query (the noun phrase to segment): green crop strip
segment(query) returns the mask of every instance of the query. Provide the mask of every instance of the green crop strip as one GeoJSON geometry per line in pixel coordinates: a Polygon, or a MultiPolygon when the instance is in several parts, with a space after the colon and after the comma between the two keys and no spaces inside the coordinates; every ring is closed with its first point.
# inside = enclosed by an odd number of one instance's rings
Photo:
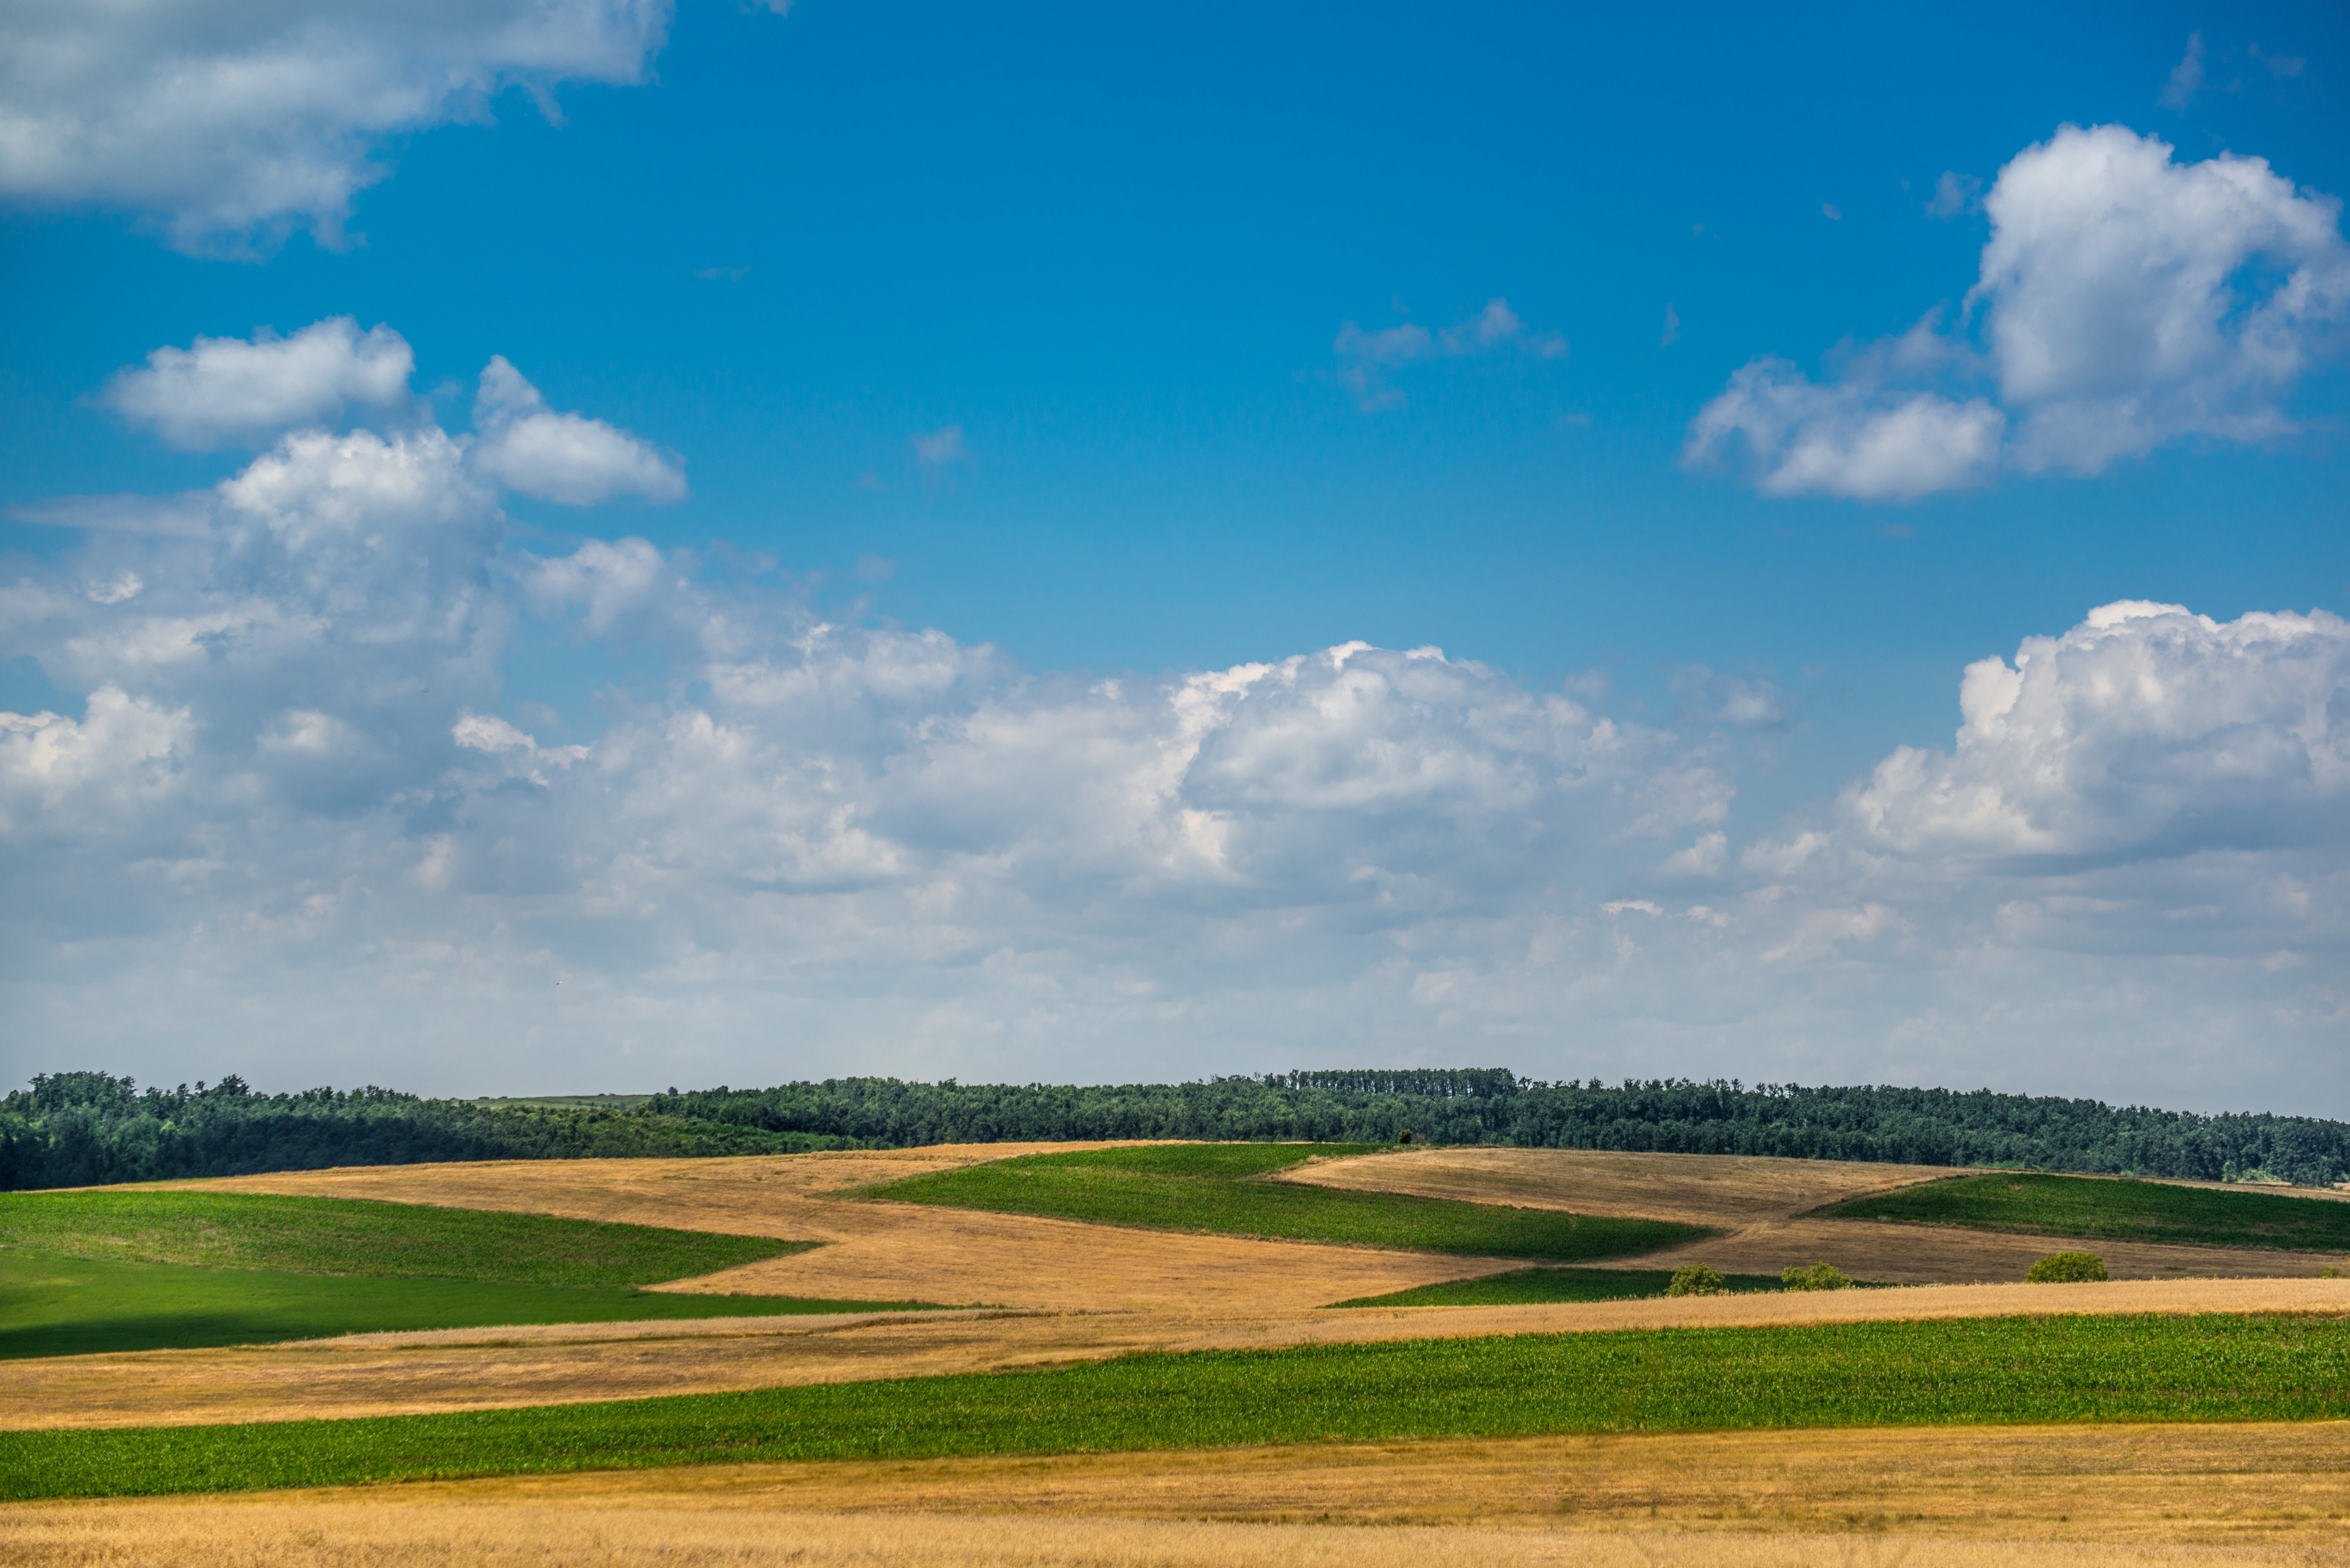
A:
{"type": "Polygon", "coordinates": [[[567,1286],[628,1286],[686,1278],[809,1249],[813,1243],[513,1213],[349,1199],[191,1191],[100,1191],[0,1194],[0,1244],[82,1258],[384,1277],[424,1277],[567,1286]]]}
{"type": "Polygon", "coordinates": [[[620,1287],[530,1285],[492,1282],[330,1275],[90,1260],[16,1249],[0,1249],[0,1359],[266,1343],[353,1333],[520,1324],[620,1322],[909,1309],[927,1303],[825,1301],[798,1298],[652,1293],[620,1287]]]}
{"type": "Polygon", "coordinates": [[[2212,1315],[2019,1318],[1434,1340],[1137,1357],[1046,1372],[960,1376],[498,1411],[259,1425],[0,1432],[0,1498],[109,1496],[335,1485],[386,1480],[723,1463],[1065,1453],[1580,1432],[2098,1421],[2334,1420],[2350,1417],[2350,1331],[2339,1317],[2212,1315]]]}
{"type": "Polygon", "coordinates": [[[1835,1205],[1818,1212],[1830,1217],[1885,1220],[2064,1237],[2328,1251],[2350,1251],[2350,1203],[2323,1199],[2174,1186],[2162,1183],[2028,1173],[1998,1173],[1936,1181],[1835,1205]]]}
{"type": "Polygon", "coordinates": [[[1466,1255],[1576,1262],[1638,1254],[1711,1234],[1701,1228],[1662,1221],[1611,1219],[1253,1179],[1318,1157],[1336,1158],[1374,1152],[1382,1146],[1284,1144],[1187,1144],[1031,1156],[925,1176],[868,1190],[867,1197],[1059,1218],[1136,1228],[1283,1239],[1466,1255]]]}
{"type": "MultiPolygon", "coordinates": [[[[1384,1295],[1354,1299],[1332,1304],[1339,1308],[1497,1305],[1591,1302],[1662,1297],[1672,1280],[1672,1272],[1558,1267],[1528,1269],[1418,1287],[1384,1295]]],[[[1783,1285],[1778,1275],[1723,1275],[1731,1293],[1779,1293],[1783,1285]]]]}

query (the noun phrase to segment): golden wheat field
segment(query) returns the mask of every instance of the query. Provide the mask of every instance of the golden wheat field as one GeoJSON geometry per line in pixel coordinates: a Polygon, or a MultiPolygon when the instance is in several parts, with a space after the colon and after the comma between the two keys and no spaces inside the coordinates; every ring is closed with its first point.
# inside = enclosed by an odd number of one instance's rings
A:
{"type": "Polygon", "coordinates": [[[220,1563],[1066,1563],[1070,1564],[1545,1563],[2324,1563],[2350,1561],[2342,1534],[2350,1522],[2350,1428],[2334,1424],[2189,1428],[2095,1428],[1513,1439],[1010,1459],[744,1467],[337,1490],[269,1496],[20,1506],[0,1511],[13,1562],[47,1565],[208,1561],[220,1563]]]}

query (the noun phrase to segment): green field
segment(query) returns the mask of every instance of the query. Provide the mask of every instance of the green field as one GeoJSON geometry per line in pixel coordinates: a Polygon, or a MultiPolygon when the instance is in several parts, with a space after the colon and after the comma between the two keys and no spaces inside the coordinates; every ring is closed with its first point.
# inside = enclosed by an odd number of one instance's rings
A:
{"type": "Polygon", "coordinates": [[[569,1286],[640,1285],[684,1278],[808,1250],[814,1243],[511,1213],[350,1199],[192,1191],[98,1190],[0,1194],[0,1245],[91,1259],[386,1277],[421,1277],[569,1286]]]}
{"type": "Polygon", "coordinates": [[[660,1293],[610,1286],[556,1286],[467,1280],[349,1276],[92,1260],[12,1248],[0,1250],[0,1360],[98,1353],[267,1343],[350,1333],[543,1324],[637,1321],[907,1309],[925,1303],[838,1302],[775,1297],[660,1293]]]}
{"type": "MultiPolygon", "coordinates": [[[[1609,1270],[1564,1267],[1526,1269],[1477,1278],[1441,1282],[1373,1297],[1359,1298],[1333,1303],[1337,1308],[1430,1306],[1474,1306],[1595,1302],[1663,1296],[1673,1277],[1670,1271],[1609,1270]]],[[[1723,1275],[1731,1293],[1779,1293],[1783,1285],[1778,1275],[1723,1275]]]]}
{"type": "Polygon", "coordinates": [[[781,1297],[663,1294],[632,1289],[808,1250],[814,1243],[498,1212],[347,1199],[182,1191],[69,1191],[0,1195],[0,1359],[280,1341],[360,1332],[897,1309],[931,1303],[819,1301],[781,1297]]]}
{"type": "Polygon", "coordinates": [[[1025,1157],[930,1175],[867,1190],[864,1196],[1139,1228],[1315,1241],[1465,1255],[1574,1261],[1629,1256],[1711,1234],[1700,1227],[1652,1220],[1608,1219],[1389,1194],[1350,1191],[1251,1179],[1316,1158],[1370,1153],[1384,1146],[1286,1144],[1178,1144],[1025,1157]]]}
{"type": "Polygon", "coordinates": [[[2335,1318],[2220,1315],[2070,1316],[1497,1337],[1140,1356],[1052,1371],[909,1379],[498,1411],[234,1426],[0,1432],[0,1498],[106,1496],[334,1485],[394,1480],[765,1461],[1059,1453],[1578,1432],[2096,1421],[2335,1420],[2350,1417],[2350,1330],[2335,1318]]]}
{"type": "Polygon", "coordinates": [[[2027,1173],[1999,1173],[1940,1180],[1845,1202],[1818,1211],[1822,1216],[1893,1220],[2098,1240],[2252,1247],[2319,1251],[2350,1251],[2350,1203],[2269,1193],[2176,1186],[2157,1182],[2027,1173]]]}

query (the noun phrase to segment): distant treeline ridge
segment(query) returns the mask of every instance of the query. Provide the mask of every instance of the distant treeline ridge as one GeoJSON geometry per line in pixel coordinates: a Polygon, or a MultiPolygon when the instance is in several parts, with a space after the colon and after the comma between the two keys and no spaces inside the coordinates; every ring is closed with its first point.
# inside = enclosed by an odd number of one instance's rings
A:
{"type": "Polygon", "coordinates": [[[975,1085],[852,1077],[754,1089],[669,1090],[625,1109],[431,1100],[380,1088],[263,1096],[232,1076],[208,1087],[145,1090],[100,1072],[47,1075],[0,1100],[0,1188],[12,1189],[355,1165],[467,1159],[727,1155],[938,1144],[1140,1138],[1393,1142],[1404,1133],[1434,1143],[1770,1156],[2220,1179],[2261,1177],[2325,1186],[2350,1173],[2350,1123],[2262,1114],[2207,1116],[2065,1098],[1881,1086],[1830,1087],[1672,1080],[1540,1083],[1503,1069],[1303,1072],[1166,1085],[975,1085]]]}

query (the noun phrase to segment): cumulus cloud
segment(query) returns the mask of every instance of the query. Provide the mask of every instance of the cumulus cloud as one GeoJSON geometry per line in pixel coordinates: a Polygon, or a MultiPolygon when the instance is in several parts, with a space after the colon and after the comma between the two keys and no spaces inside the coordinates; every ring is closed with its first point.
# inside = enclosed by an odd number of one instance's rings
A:
{"type": "Polygon", "coordinates": [[[1161,1076],[1347,1060],[1505,1060],[1534,1073],[1986,1083],[2210,1105],[2307,1104],[2350,1023],[2350,624],[2317,612],[2212,620],[2175,607],[2123,603],[1951,675],[1961,720],[1947,749],[1907,748],[1780,824],[1742,821],[1738,784],[1788,710],[1769,681],[1685,670],[1670,728],[1433,649],[1347,644],[1225,668],[1090,678],[1034,672],[945,633],[835,623],[796,597],[629,537],[548,549],[511,535],[463,440],[429,429],[292,432],[208,493],[199,531],[98,530],[0,586],[0,657],[29,657],[75,704],[0,718],[0,931],[15,1071],[105,1058],[119,1070],[183,1072],[190,1053],[273,1082],[379,1076],[388,1051],[421,1085],[474,1093],[588,1069],[614,1082],[717,1081],[858,1070],[1018,1078],[1161,1076]],[[552,649],[586,648],[642,668],[579,743],[556,746],[513,685],[552,649]]]}
{"type": "Polygon", "coordinates": [[[2003,401],[2022,412],[2014,438],[2014,460],[2026,470],[2059,467],[2087,473],[2187,433],[2253,441],[2293,428],[2278,401],[2350,316],[2350,245],[2342,238],[2339,199],[2300,192],[2260,159],[2227,155],[2182,166],[2167,144],[2111,126],[2085,130],[2068,128],[2010,162],[1984,202],[1994,226],[1970,302],[1981,302],[2003,401]]]}
{"type": "Polygon", "coordinates": [[[1763,358],[1734,372],[1728,389],[1707,404],[1691,425],[1684,459],[1703,464],[1728,458],[1742,446],[1752,463],[1755,486],[1768,495],[1823,493],[1851,499],[1908,501],[1935,492],[1984,483],[1994,471],[2006,416],[1981,397],[1959,401],[1933,391],[1887,388],[1865,381],[1816,384],[1788,361],[1763,358]]]}
{"type": "Polygon", "coordinates": [[[264,329],[250,339],[198,337],[189,349],[167,346],[153,350],[143,369],[123,369],[110,379],[101,400],[129,420],[152,428],[172,446],[201,450],[276,434],[286,430],[329,421],[353,402],[375,410],[396,410],[407,402],[414,355],[401,336],[380,324],[362,335],[349,316],[321,320],[286,338],[264,329]]]}
{"type": "Polygon", "coordinates": [[[391,138],[446,122],[487,120],[489,101],[507,86],[522,86],[554,118],[553,92],[565,83],[637,84],[663,42],[672,8],[667,0],[487,0],[463,5],[360,3],[223,6],[167,0],[132,6],[13,6],[0,22],[0,196],[22,203],[98,203],[146,213],[183,250],[234,252],[274,243],[298,227],[337,244],[354,194],[388,172],[376,157],[391,138]]]}
{"type": "MultiPolygon", "coordinates": [[[[1900,501],[1987,482],[1999,470],[2092,473],[2187,435],[2251,442],[2294,431],[2283,402],[2314,358],[2338,347],[2350,309],[2350,247],[2341,236],[2337,199],[2298,191],[2260,159],[2227,155],[2180,165],[2168,144],[2119,127],[2066,128],[2011,161],[1981,202],[1992,226],[1960,325],[1947,329],[1933,312],[1905,335],[1842,357],[1831,379],[1818,383],[1784,359],[1761,358],[1743,367],[1692,421],[1683,458],[1695,466],[1743,458],[1752,483],[1765,493],[1900,501]]],[[[1967,199],[1964,183],[1947,174],[1928,210],[1945,216],[1967,199]]]]}
{"type": "Polygon", "coordinates": [[[1996,656],[1967,667],[1959,694],[1964,722],[1950,753],[1900,747],[1842,803],[1860,844],[1906,857],[2088,857],[2306,846],[2337,837],[2350,794],[2350,623],[2328,614],[2253,614],[2222,624],[2178,606],[2126,601],[2100,607],[2064,636],[2026,639],[2011,663],[1996,656]]]}
{"type": "Polygon", "coordinates": [[[589,505],[625,495],[658,504],[683,500],[687,485],[679,466],[647,442],[600,420],[548,410],[539,391],[502,356],[494,356],[482,374],[473,410],[476,436],[471,457],[477,471],[521,493],[571,505],[589,505]]]}
{"type": "Polygon", "coordinates": [[[1367,332],[1353,321],[1345,322],[1332,346],[1341,364],[1336,377],[1366,411],[1400,406],[1405,395],[1388,382],[1390,371],[1423,361],[1482,354],[1510,347],[1538,358],[1561,358],[1569,351],[1565,337],[1555,332],[1530,333],[1504,298],[1490,299],[1482,311],[1433,334],[1414,323],[1367,332]]]}

